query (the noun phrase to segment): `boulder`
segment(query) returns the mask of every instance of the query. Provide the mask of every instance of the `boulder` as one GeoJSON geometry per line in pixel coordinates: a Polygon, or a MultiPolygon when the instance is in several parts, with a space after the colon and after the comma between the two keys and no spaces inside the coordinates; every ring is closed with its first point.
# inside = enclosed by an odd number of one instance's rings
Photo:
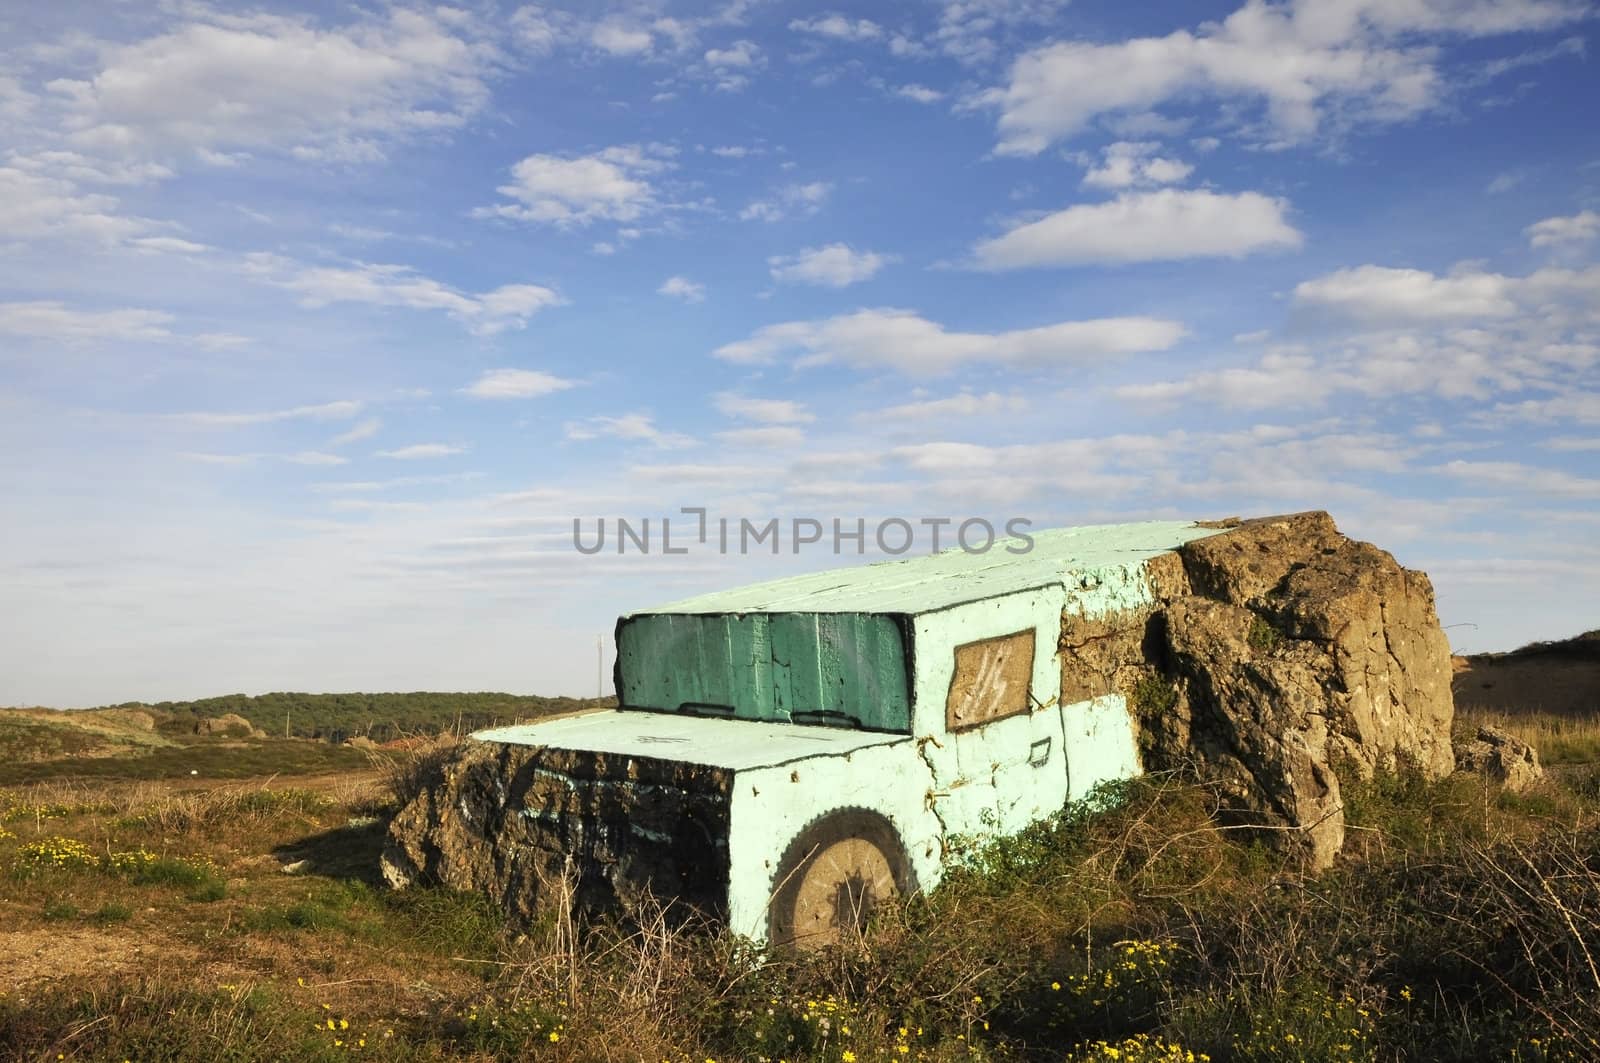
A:
{"type": "Polygon", "coordinates": [[[1426,575],[1402,568],[1387,552],[1344,536],[1326,513],[1313,512],[1241,522],[1220,534],[1192,542],[1178,549],[1183,579],[1170,574],[1156,589],[1157,602],[1139,623],[1144,669],[1125,668],[1121,679],[1139,715],[1145,769],[1187,769],[1219,784],[1231,819],[1263,828],[1264,836],[1302,850],[1311,867],[1327,867],[1342,846],[1344,831],[1341,780],[1370,778],[1374,771],[1410,767],[1434,779],[1453,771],[1451,661],[1426,575]],[[1166,684],[1166,696],[1149,697],[1150,684],[1166,684]]]}
{"type": "Polygon", "coordinates": [[[1521,792],[1540,780],[1545,775],[1536,750],[1532,745],[1497,727],[1484,725],[1458,739],[1455,749],[1455,763],[1457,770],[1477,774],[1513,792],[1521,792]]]}
{"type": "Polygon", "coordinates": [[[469,740],[425,765],[414,798],[405,804],[389,826],[380,871],[391,888],[427,883],[485,894],[515,918],[530,920],[555,898],[577,915],[642,910],[649,895],[674,902],[674,914],[721,917],[729,866],[727,844],[732,773],[698,764],[469,740]]]}
{"type": "Polygon", "coordinates": [[[259,737],[263,735],[245,717],[234,713],[228,713],[218,717],[201,719],[195,724],[194,733],[200,735],[223,735],[233,737],[259,737]]]}

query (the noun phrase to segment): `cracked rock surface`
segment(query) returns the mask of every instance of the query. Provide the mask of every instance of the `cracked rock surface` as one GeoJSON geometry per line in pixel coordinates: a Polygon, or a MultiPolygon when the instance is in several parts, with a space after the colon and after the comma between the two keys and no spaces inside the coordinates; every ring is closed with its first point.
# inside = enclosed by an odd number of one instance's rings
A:
{"type": "MultiPolygon", "coordinates": [[[[1221,783],[1233,819],[1266,827],[1281,844],[1299,846],[1313,867],[1327,866],[1342,847],[1345,832],[1340,779],[1370,778],[1374,771],[1413,766],[1434,779],[1453,771],[1451,661],[1427,576],[1400,566],[1389,553],[1341,534],[1327,513],[1313,512],[1243,522],[1222,534],[1188,543],[1177,551],[1185,580],[1172,579],[1146,630],[1147,661],[1172,688],[1171,706],[1141,720],[1146,769],[1190,766],[1221,783]]],[[[1134,702],[1151,709],[1149,697],[1134,702]]]]}

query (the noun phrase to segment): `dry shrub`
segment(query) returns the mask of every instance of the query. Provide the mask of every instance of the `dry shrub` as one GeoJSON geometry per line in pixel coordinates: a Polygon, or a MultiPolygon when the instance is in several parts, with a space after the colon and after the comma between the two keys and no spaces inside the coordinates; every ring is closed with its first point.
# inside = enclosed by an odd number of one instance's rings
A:
{"type": "Polygon", "coordinates": [[[225,787],[181,792],[158,792],[136,807],[130,819],[166,834],[201,834],[223,829],[231,831],[250,830],[280,823],[287,817],[308,820],[329,808],[333,802],[323,794],[300,788],[273,789],[262,785],[258,787],[225,787]]]}
{"type": "Polygon", "coordinates": [[[387,791],[395,807],[404,807],[423,793],[441,776],[443,766],[455,756],[464,739],[452,732],[443,732],[433,736],[410,738],[406,748],[393,752],[374,752],[369,756],[379,771],[382,785],[387,791]]]}

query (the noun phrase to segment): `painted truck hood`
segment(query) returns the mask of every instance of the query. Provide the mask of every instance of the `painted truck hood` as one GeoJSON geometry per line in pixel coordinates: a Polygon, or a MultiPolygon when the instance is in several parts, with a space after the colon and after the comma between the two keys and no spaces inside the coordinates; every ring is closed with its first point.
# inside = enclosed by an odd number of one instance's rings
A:
{"type": "Polygon", "coordinates": [[[476,732],[471,736],[478,740],[689,763],[734,770],[770,767],[821,756],[841,756],[863,749],[913,741],[910,735],[870,732],[849,729],[702,717],[658,712],[607,710],[476,732]]]}

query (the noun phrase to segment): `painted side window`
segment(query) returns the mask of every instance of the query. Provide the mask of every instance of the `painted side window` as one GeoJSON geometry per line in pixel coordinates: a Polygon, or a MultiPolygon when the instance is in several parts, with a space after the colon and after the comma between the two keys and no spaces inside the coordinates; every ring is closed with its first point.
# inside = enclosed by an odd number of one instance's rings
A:
{"type": "Polygon", "coordinates": [[[1036,633],[1032,628],[1006,635],[965,644],[954,649],[955,665],[946,704],[946,728],[953,733],[1029,711],[1036,633]]]}

